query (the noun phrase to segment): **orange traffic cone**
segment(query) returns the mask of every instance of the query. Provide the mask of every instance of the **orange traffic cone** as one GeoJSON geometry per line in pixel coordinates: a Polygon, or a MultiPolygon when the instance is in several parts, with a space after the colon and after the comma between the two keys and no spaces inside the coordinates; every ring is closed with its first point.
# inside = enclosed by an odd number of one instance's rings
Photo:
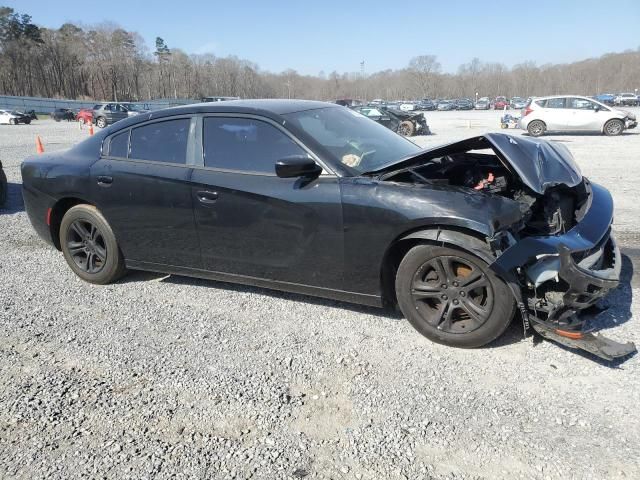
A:
{"type": "Polygon", "coordinates": [[[89,131],[89,135],[94,135],[94,133],[93,124],[90,124],[89,131]]]}
{"type": "Polygon", "coordinates": [[[36,151],[39,155],[40,154],[44,153],[44,150],[42,142],[38,134],[36,137],[36,151]]]}

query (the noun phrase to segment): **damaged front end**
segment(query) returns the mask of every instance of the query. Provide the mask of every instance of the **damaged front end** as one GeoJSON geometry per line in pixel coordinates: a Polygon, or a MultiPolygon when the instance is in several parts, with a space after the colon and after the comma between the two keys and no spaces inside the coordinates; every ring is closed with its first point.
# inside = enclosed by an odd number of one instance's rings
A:
{"type": "Polygon", "coordinates": [[[589,312],[601,298],[618,286],[622,262],[619,249],[611,232],[611,223],[613,219],[613,203],[609,192],[601,186],[590,184],[585,179],[584,184],[589,193],[571,229],[551,235],[534,235],[502,240],[499,256],[491,267],[510,283],[525,321],[540,335],[569,347],[583,349],[608,360],[627,355],[636,351],[633,343],[621,344],[583,330],[589,312]]]}
{"type": "Polygon", "coordinates": [[[613,219],[613,199],[606,189],[583,178],[570,153],[563,145],[502,134],[487,134],[428,151],[381,170],[382,178],[394,181],[412,181],[466,188],[482,195],[498,195],[517,203],[521,213],[519,221],[509,226],[493,225],[493,234],[486,239],[496,259],[490,267],[507,282],[513,292],[526,328],[532,328],[543,337],[573,348],[585,350],[608,360],[636,352],[634,343],[621,344],[584,330],[587,313],[595,308],[596,302],[620,284],[621,256],[611,231],[613,219]]]}

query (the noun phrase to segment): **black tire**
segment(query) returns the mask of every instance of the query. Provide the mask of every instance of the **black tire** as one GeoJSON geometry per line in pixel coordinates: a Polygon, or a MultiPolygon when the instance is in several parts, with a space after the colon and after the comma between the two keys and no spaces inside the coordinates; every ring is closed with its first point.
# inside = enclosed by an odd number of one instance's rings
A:
{"type": "Polygon", "coordinates": [[[461,348],[473,348],[486,345],[501,335],[512,320],[515,310],[515,302],[509,287],[491,271],[485,261],[462,250],[423,244],[409,250],[398,267],[395,285],[399,307],[405,316],[416,330],[434,342],[461,348]]]}
{"type": "Polygon", "coordinates": [[[107,125],[107,121],[105,117],[98,117],[96,121],[96,125],[100,128],[105,128],[107,125]]]}
{"type": "Polygon", "coordinates": [[[125,262],[111,227],[97,208],[91,205],[81,204],[73,207],[67,211],[62,220],[60,227],[60,243],[66,261],[75,274],[87,282],[98,284],[106,284],[113,283],[126,273],[125,262]]]}
{"type": "Polygon", "coordinates": [[[5,205],[7,198],[8,190],[7,179],[5,174],[1,167],[0,170],[0,207],[3,207],[5,205]]]}
{"type": "Polygon", "coordinates": [[[25,118],[24,123],[28,125],[31,123],[31,119],[29,118],[25,118]]]}
{"type": "Polygon", "coordinates": [[[546,129],[546,125],[540,120],[533,120],[528,124],[527,129],[530,136],[535,137],[540,137],[545,133],[546,129]]]}
{"type": "Polygon", "coordinates": [[[605,123],[603,130],[604,134],[608,136],[615,136],[619,135],[623,132],[624,128],[624,124],[621,120],[617,119],[611,119],[605,123]]]}
{"type": "Polygon", "coordinates": [[[403,136],[412,136],[415,132],[415,128],[414,124],[410,121],[402,121],[398,127],[398,133],[403,136]]]}

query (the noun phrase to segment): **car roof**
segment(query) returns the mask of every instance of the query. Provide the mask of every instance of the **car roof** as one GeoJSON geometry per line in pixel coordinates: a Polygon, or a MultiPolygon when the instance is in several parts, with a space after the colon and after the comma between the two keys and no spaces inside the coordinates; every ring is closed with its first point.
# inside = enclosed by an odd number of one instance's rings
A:
{"type": "Polygon", "coordinates": [[[161,109],[134,116],[116,123],[118,129],[153,119],[182,115],[208,113],[233,113],[252,114],[277,119],[281,115],[308,110],[324,108],[346,108],[337,104],[319,101],[284,99],[256,99],[254,100],[235,100],[219,102],[203,102],[161,109]]]}
{"type": "Polygon", "coordinates": [[[571,94],[567,94],[563,95],[555,95],[539,97],[535,97],[535,100],[541,100],[557,98],[570,98],[568,97],[575,98],[590,99],[590,98],[583,95],[571,94]]]}

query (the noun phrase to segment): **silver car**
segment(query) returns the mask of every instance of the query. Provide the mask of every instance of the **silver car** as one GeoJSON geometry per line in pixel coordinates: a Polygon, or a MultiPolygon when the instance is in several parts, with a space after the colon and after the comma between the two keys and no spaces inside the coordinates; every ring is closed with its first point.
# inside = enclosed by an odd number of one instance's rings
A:
{"type": "Polygon", "coordinates": [[[612,136],[621,134],[625,129],[631,129],[636,127],[637,123],[635,115],[629,112],[611,107],[587,97],[572,95],[561,96],[540,97],[530,100],[523,110],[519,123],[520,128],[527,130],[531,136],[537,137],[549,132],[571,131],[576,132],[597,132],[612,136]]]}

